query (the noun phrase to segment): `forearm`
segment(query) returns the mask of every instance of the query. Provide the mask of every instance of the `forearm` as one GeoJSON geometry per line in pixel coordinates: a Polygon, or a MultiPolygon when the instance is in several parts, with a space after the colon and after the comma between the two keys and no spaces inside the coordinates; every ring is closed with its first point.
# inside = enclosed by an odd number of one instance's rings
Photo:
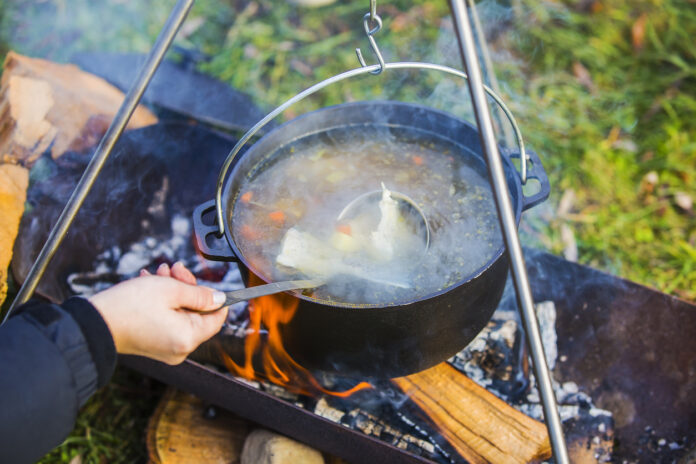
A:
{"type": "Polygon", "coordinates": [[[114,368],[116,356],[110,334],[99,314],[84,300],[70,300],[61,307],[47,304],[31,304],[0,327],[0,462],[34,462],[61,442],[71,432],[79,408],[96,389],[107,382],[114,368]]]}

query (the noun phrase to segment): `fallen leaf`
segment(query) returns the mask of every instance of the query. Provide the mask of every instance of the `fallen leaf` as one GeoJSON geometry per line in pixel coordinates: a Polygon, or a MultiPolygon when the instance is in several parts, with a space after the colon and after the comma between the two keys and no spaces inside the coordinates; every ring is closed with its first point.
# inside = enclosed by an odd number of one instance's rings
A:
{"type": "Polygon", "coordinates": [[[293,69],[301,74],[306,77],[311,77],[313,74],[313,69],[308,65],[302,61],[297,59],[291,59],[290,65],[293,69]]]}
{"type": "Polygon", "coordinates": [[[618,140],[621,133],[621,129],[617,126],[613,126],[608,135],[606,140],[609,144],[609,146],[611,146],[618,140]]]}
{"type": "Polygon", "coordinates": [[[682,191],[674,193],[674,200],[676,205],[681,209],[686,212],[691,212],[693,209],[693,201],[692,197],[688,194],[682,191]]]}
{"type": "Polygon", "coordinates": [[[563,193],[558,205],[557,212],[558,216],[563,217],[572,211],[573,207],[575,203],[576,197],[575,193],[573,189],[566,189],[563,193]]]}
{"type": "Polygon", "coordinates": [[[561,232],[561,241],[564,245],[563,254],[566,260],[573,262],[577,262],[578,258],[578,250],[577,243],[575,238],[575,234],[570,226],[566,224],[562,224],[560,232],[561,232]]]}
{"type": "Polygon", "coordinates": [[[635,153],[638,151],[638,146],[633,140],[629,139],[618,139],[612,144],[612,148],[616,149],[620,149],[628,152],[635,153]]]}
{"type": "Polygon", "coordinates": [[[645,37],[645,29],[647,18],[647,14],[643,13],[635,22],[632,27],[632,42],[634,50],[637,52],[641,51],[644,47],[645,37]]]}
{"type": "Polygon", "coordinates": [[[580,62],[577,61],[573,63],[572,71],[578,82],[588,90],[592,94],[596,93],[596,88],[592,79],[590,73],[586,67],[580,62]]]}

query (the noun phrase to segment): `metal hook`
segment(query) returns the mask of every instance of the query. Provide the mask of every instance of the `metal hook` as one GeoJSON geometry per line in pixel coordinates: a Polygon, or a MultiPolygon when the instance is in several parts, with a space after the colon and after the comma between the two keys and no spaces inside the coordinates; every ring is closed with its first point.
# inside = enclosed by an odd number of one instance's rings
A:
{"type": "MultiPolygon", "coordinates": [[[[373,51],[376,56],[380,66],[380,68],[369,72],[376,75],[381,73],[384,69],[385,65],[385,61],[373,36],[376,33],[381,29],[382,25],[381,17],[375,13],[373,18],[377,25],[371,29],[369,23],[371,18],[372,12],[368,12],[363,18],[363,24],[368,40],[373,51]]],[[[360,48],[356,48],[356,55],[362,67],[368,67],[361,52],[360,48]]]]}

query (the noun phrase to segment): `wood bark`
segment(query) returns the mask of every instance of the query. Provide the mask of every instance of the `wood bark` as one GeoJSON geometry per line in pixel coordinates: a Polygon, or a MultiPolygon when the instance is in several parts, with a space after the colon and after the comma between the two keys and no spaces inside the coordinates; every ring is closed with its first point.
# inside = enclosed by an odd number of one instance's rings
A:
{"type": "Polygon", "coordinates": [[[442,363],[425,371],[408,376],[391,380],[420,408],[427,419],[436,427],[439,432],[459,454],[473,464],[486,463],[526,463],[549,458],[551,454],[550,443],[545,425],[518,411],[446,363],[442,363]]]}

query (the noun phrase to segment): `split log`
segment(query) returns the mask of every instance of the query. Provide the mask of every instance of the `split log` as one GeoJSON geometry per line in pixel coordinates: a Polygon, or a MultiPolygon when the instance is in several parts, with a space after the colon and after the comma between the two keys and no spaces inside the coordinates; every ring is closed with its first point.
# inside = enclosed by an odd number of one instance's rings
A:
{"type": "Polygon", "coordinates": [[[240,464],[325,464],[324,458],[320,452],[304,444],[291,439],[277,433],[262,429],[257,429],[250,433],[245,442],[241,457],[240,464]]]}
{"type": "Polygon", "coordinates": [[[423,412],[427,419],[433,423],[439,432],[458,453],[472,464],[485,463],[525,463],[549,458],[551,454],[550,443],[545,425],[518,411],[474,382],[447,363],[446,362],[422,372],[392,380],[423,412]]]}
{"type": "MultiPolygon", "coordinates": [[[[68,151],[80,152],[95,145],[105,132],[123,100],[125,94],[99,77],[80,70],[77,66],[59,64],[44,60],[26,57],[9,51],[5,60],[3,74],[0,83],[0,160],[18,162],[28,167],[47,150],[55,158],[68,151]]],[[[157,123],[157,118],[143,106],[136,109],[127,127],[131,129],[157,123]]]]}
{"type": "Polygon", "coordinates": [[[23,213],[29,176],[27,168],[9,164],[0,164],[0,281],[0,306],[3,302],[7,293],[7,273],[12,255],[13,244],[17,234],[21,217],[23,213]]]}
{"type": "Polygon", "coordinates": [[[211,419],[204,417],[205,406],[202,401],[189,394],[170,388],[165,394],[149,422],[147,433],[147,447],[151,464],[218,463],[222,464],[239,463],[243,445],[250,428],[248,422],[222,410],[217,410],[217,416],[211,419]]]}

